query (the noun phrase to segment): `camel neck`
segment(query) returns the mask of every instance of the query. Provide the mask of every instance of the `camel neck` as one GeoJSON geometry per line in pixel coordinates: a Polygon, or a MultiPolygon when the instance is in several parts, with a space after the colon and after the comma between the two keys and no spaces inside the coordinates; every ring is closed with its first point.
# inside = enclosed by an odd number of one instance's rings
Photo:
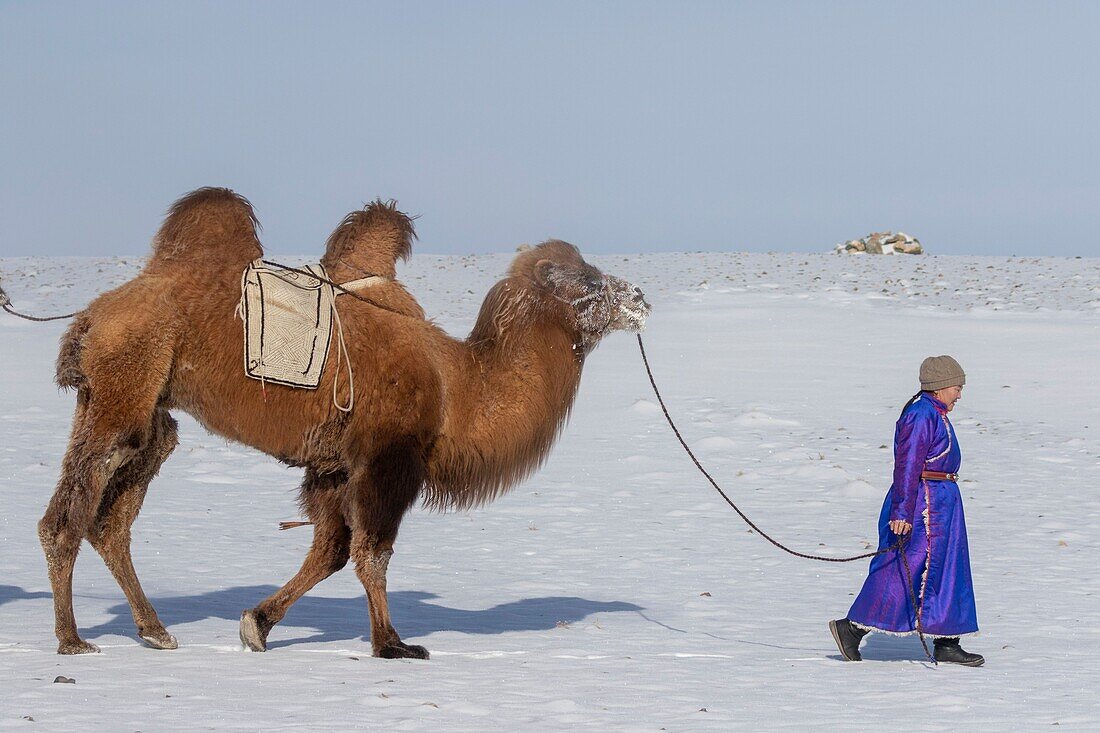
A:
{"type": "Polygon", "coordinates": [[[569,414],[578,388],[581,366],[569,337],[562,329],[540,323],[513,323],[508,338],[493,343],[465,344],[461,367],[452,371],[447,379],[444,427],[429,462],[429,483],[426,503],[437,508],[466,508],[487,502],[511,488],[542,463],[569,414]]]}

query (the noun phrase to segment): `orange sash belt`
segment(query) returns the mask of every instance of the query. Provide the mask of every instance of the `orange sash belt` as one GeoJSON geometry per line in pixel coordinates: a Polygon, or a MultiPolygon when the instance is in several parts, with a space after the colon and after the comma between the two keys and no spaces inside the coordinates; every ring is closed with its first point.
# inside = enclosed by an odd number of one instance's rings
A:
{"type": "Polygon", "coordinates": [[[938,481],[945,481],[958,482],[958,474],[932,471],[924,471],[920,474],[922,479],[938,481]]]}

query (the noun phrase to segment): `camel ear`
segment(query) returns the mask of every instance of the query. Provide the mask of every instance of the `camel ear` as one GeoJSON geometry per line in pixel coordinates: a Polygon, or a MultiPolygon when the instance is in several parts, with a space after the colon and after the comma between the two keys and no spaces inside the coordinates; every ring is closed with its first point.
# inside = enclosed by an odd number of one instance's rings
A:
{"type": "Polygon", "coordinates": [[[541,259],[533,266],[533,278],[538,285],[545,288],[552,288],[552,272],[556,266],[550,259],[541,259]]]}

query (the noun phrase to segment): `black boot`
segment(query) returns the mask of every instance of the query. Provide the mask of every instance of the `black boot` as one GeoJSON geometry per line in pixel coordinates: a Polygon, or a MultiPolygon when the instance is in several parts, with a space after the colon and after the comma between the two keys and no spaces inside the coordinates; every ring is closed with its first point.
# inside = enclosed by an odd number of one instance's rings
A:
{"type": "Polygon", "coordinates": [[[960,645],[959,637],[942,637],[934,639],[934,656],[937,662],[951,663],[974,667],[981,666],[985,661],[983,656],[965,651],[960,645]]]}
{"type": "Polygon", "coordinates": [[[868,632],[856,626],[846,618],[829,622],[829,628],[841,654],[845,660],[858,662],[863,660],[859,651],[859,645],[862,639],[868,632]]]}

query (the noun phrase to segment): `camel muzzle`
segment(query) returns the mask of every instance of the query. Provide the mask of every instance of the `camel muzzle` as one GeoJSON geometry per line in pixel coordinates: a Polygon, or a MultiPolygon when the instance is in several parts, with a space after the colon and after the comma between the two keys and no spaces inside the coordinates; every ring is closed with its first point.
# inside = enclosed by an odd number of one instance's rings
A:
{"type": "Polygon", "coordinates": [[[643,292],[638,286],[624,282],[625,288],[620,293],[611,325],[612,329],[629,331],[636,333],[642,332],[645,328],[646,321],[652,310],[651,306],[646,300],[643,292]]]}

